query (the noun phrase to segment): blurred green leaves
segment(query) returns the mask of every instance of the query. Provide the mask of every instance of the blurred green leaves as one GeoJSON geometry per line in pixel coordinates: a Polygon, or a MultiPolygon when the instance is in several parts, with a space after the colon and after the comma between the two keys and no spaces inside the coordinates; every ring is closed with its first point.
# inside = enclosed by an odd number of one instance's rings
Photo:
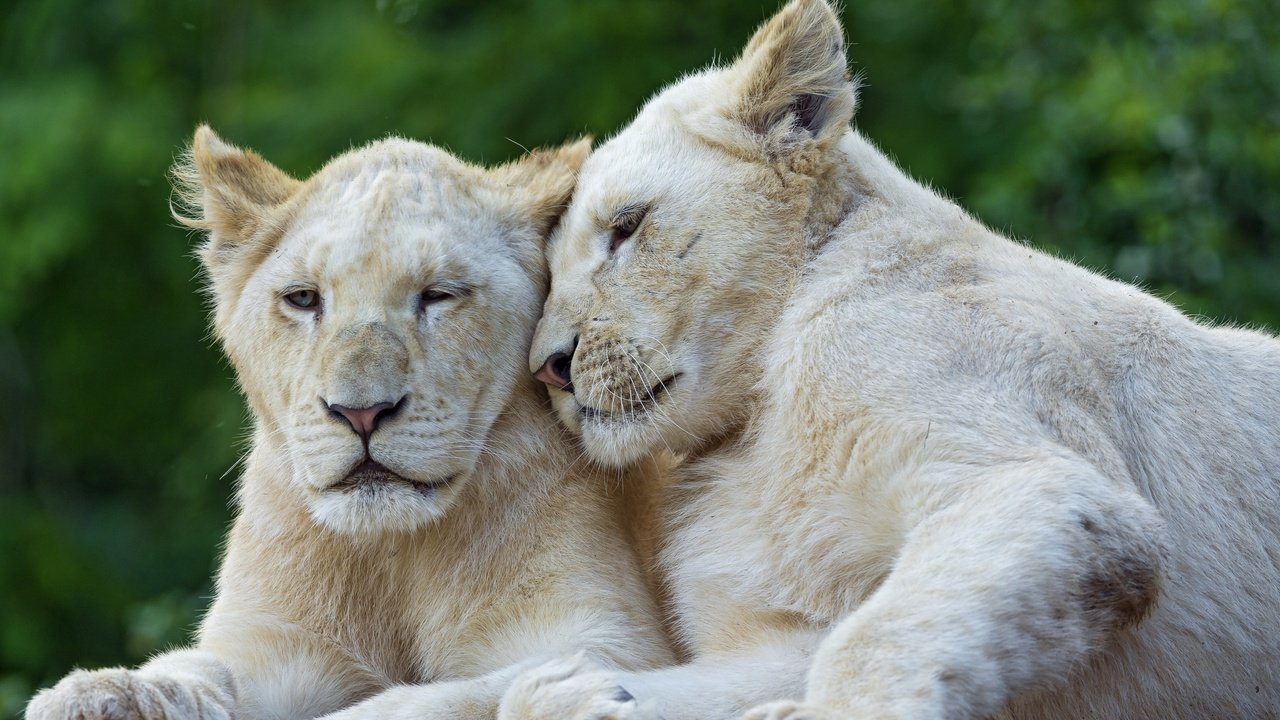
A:
{"type": "Polygon", "coordinates": [[[1174,298],[1191,312],[1238,322],[1278,324],[1280,243],[1280,166],[1280,6],[1270,2],[1244,0],[1114,3],[1056,0],[1031,6],[1009,2],[983,3],[970,50],[977,62],[962,71],[950,89],[956,119],[979,151],[967,160],[975,175],[944,182],[951,191],[969,192],[967,205],[981,216],[1022,236],[1174,298]]]}
{"type": "MultiPolygon", "coordinates": [[[[716,57],[730,59],[774,5],[725,0],[500,0],[481,4],[456,0],[283,1],[17,0],[0,17],[0,398],[7,410],[0,422],[0,716],[14,715],[31,692],[74,667],[133,662],[187,635],[208,595],[246,424],[230,371],[208,340],[189,237],[169,219],[166,168],[201,120],[300,176],[334,154],[390,132],[433,141],[476,161],[494,162],[586,132],[603,138],[618,128],[662,85],[716,57]]],[[[1280,326],[1280,11],[1272,0],[1053,0],[865,1],[845,3],[851,58],[866,80],[857,125],[911,172],[942,189],[997,228],[1172,298],[1191,312],[1231,322],[1280,326]]]]}

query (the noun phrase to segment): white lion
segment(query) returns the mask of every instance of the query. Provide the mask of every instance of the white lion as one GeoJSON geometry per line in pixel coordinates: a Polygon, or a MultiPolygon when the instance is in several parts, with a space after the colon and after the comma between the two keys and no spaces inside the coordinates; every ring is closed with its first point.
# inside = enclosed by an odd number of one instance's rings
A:
{"type": "Polygon", "coordinates": [[[585,141],[486,171],[424,144],[392,138],[346,153],[302,183],[201,127],[187,162],[176,169],[196,213],[184,223],[210,232],[201,252],[215,304],[214,327],[235,367],[254,417],[254,438],[213,603],[193,647],[160,655],[140,668],[77,671],[31,700],[26,718],[304,718],[340,710],[342,718],[492,719],[505,688],[520,668],[582,649],[621,667],[642,668],[672,661],[623,525],[623,510],[560,433],[538,385],[522,368],[547,279],[541,239],[562,210],[589,145],[585,141]]]}
{"type": "Polygon", "coordinates": [[[762,28],[735,62],[686,77],[651,100],[630,125],[586,160],[572,204],[549,247],[553,284],[530,358],[560,414],[598,461],[624,466],[661,448],[689,453],[676,475],[662,564],[670,579],[679,630],[695,655],[690,665],[640,674],[554,666],[522,676],[504,702],[503,717],[576,717],[563,709],[599,705],[619,685],[639,700],[612,705],[617,717],[726,718],[763,701],[753,718],[1280,718],[1280,343],[1264,333],[1199,324],[1152,296],[999,236],[905,174],[849,126],[856,103],[838,20],[824,0],[795,0],[762,28]]]}

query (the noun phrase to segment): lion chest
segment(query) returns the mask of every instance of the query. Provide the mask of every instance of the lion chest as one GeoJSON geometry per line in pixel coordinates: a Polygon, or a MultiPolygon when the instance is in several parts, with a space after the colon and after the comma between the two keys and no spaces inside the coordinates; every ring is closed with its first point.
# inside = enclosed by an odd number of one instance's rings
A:
{"type": "Polygon", "coordinates": [[[900,526],[887,493],[876,490],[850,466],[847,448],[815,448],[816,456],[771,454],[760,448],[693,467],[694,472],[714,471],[714,475],[698,480],[681,514],[688,521],[673,536],[669,556],[679,558],[673,574],[696,588],[685,605],[698,614],[747,610],[763,614],[787,613],[821,626],[835,622],[861,604],[879,585],[891,567],[901,542],[900,526]],[[753,461],[753,457],[770,457],[772,462],[753,461]]]}

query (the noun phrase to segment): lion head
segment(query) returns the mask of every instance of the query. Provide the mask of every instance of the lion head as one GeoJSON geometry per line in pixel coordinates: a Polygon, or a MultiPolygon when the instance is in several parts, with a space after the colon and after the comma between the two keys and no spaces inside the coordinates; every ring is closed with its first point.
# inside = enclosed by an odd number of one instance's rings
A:
{"type": "Polygon", "coordinates": [[[345,533],[413,530],[443,515],[470,479],[492,424],[509,400],[519,378],[547,278],[541,240],[572,192],[575,172],[590,149],[587,141],[540,153],[492,170],[471,166],[432,146],[400,139],[383,140],[339,156],[305,181],[295,180],[254,153],[227,144],[206,127],[199,128],[189,154],[174,168],[179,190],[188,210],[178,220],[208,233],[200,252],[214,306],[213,327],[234,367],[255,421],[255,454],[267,456],[278,480],[320,524],[345,533]]]}
{"type": "Polygon", "coordinates": [[[626,464],[657,449],[690,451],[718,439],[743,423],[752,391],[766,370],[757,366],[756,351],[775,323],[795,281],[805,252],[805,229],[841,210],[814,193],[838,164],[836,146],[847,130],[855,107],[855,87],[846,70],[842,30],[832,9],[822,0],[796,0],[763,26],[732,65],[707,69],[670,86],[649,102],[627,128],[595,151],[582,168],[576,195],[548,249],[553,284],[530,353],[531,368],[548,385],[560,419],[581,434],[588,453],[608,464],[626,464]]]}

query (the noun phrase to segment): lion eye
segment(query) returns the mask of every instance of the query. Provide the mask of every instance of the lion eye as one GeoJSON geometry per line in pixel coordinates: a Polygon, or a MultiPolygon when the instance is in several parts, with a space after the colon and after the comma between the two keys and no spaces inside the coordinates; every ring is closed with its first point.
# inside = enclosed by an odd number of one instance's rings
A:
{"type": "Polygon", "coordinates": [[[611,224],[611,229],[609,252],[613,253],[627,240],[635,233],[645,218],[648,211],[648,207],[630,207],[618,213],[611,224]]]}
{"type": "Polygon", "coordinates": [[[427,306],[458,297],[458,292],[453,290],[438,288],[428,288],[419,295],[419,311],[424,310],[427,306]]]}
{"type": "Polygon", "coordinates": [[[311,289],[299,289],[286,294],[284,298],[287,303],[296,308],[309,311],[316,311],[319,309],[321,302],[320,294],[316,291],[311,289]]]}

